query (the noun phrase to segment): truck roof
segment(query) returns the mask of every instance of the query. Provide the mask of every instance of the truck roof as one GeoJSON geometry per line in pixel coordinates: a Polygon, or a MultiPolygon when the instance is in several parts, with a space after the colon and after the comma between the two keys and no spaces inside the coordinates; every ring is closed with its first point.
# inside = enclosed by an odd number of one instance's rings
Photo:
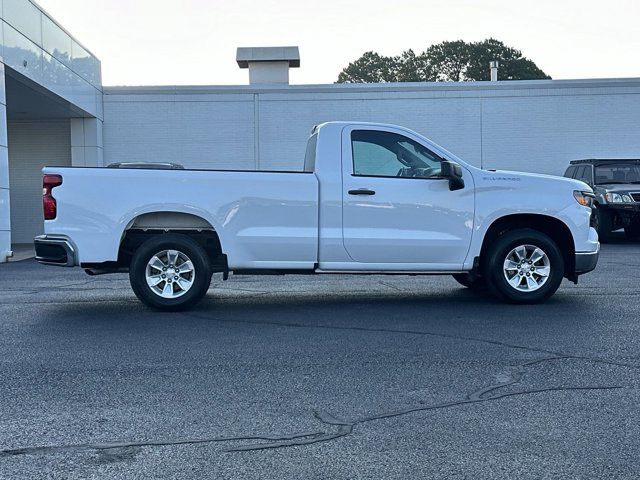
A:
{"type": "Polygon", "coordinates": [[[314,131],[324,126],[338,126],[357,125],[377,127],[387,127],[400,129],[405,130],[409,130],[408,128],[395,124],[377,122],[355,121],[344,121],[329,121],[318,124],[313,126],[314,131]]]}
{"type": "Polygon", "coordinates": [[[582,159],[569,161],[571,165],[584,164],[603,165],[609,163],[640,163],[640,158],[602,158],[598,159],[582,159]]]}

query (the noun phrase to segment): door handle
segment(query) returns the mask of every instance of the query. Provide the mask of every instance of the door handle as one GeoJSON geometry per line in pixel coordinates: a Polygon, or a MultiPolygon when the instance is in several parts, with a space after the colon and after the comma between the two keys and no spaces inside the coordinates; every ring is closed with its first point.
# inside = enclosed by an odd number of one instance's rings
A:
{"type": "Polygon", "coordinates": [[[351,195],[375,195],[375,191],[365,188],[359,188],[361,189],[354,190],[350,190],[347,192],[351,195]]]}

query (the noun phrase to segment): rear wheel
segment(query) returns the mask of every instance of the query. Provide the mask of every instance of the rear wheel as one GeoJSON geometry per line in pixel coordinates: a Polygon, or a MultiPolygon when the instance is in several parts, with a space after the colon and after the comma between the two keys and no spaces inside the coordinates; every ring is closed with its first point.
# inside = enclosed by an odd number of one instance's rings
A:
{"type": "Polygon", "coordinates": [[[188,236],[177,234],[164,234],[152,238],[143,243],[134,253],[130,267],[130,283],[135,294],[142,302],[151,307],[163,310],[180,310],[188,308],[194,305],[203,298],[209,287],[212,275],[209,258],[203,248],[194,240],[188,236]]]}
{"type": "Polygon", "coordinates": [[[564,260],[560,250],[553,240],[545,234],[531,229],[519,229],[507,232],[494,241],[489,249],[483,266],[485,275],[492,290],[499,298],[515,303],[536,303],[543,302],[556,292],[564,276],[564,260]]]}

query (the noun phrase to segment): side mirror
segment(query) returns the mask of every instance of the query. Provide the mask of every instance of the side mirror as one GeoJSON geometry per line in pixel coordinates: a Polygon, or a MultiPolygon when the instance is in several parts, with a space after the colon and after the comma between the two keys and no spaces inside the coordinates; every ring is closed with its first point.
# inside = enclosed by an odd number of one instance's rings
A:
{"type": "Polygon", "coordinates": [[[443,160],[441,163],[441,177],[449,179],[449,189],[452,191],[461,189],[465,186],[462,173],[462,167],[458,164],[454,162],[443,160]]]}

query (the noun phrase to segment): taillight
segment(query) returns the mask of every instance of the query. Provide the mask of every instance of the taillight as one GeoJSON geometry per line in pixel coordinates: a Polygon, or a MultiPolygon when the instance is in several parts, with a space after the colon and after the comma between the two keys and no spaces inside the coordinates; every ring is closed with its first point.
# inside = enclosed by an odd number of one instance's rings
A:
{"type": "Polygon", "coordinates": [[[55,198],[52,195],[52,189],[62,184],[62,177],[59,175],[50,175],[48,174],[43,176],[43,204],[44,220],[52,220],[56,218],[57,212],[57,206],[55,198]]]}

